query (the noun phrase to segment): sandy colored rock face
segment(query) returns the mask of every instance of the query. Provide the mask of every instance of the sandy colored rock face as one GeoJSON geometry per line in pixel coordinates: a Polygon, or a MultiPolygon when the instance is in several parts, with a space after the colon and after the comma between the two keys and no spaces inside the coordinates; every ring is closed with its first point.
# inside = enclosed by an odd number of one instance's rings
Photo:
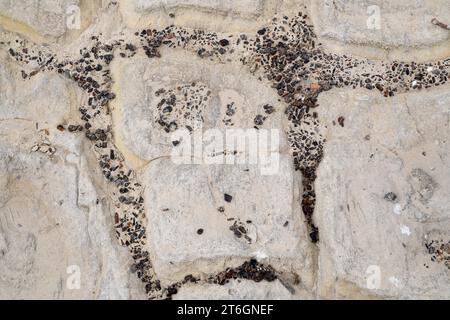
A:
{"type": "Polygon", "coordinates": [[[331,38],[341,42],[376,46],[395,47],[411,47],[432,46],[448,40],[449,36],[430,23],[433,18],[438,18],[444,21],[450,18],[447,11],[442,9],[449,5],[447,1],[410,1],[406,0],[388,1],[364,1],[348,0],[330,1],[326,0],[315,2],[316,11],[315,15],[319,22],[318,29],[322,36],[331,38]]]}
{"type": "Polygon", "coordinates": [[[318,200],[316,213],[321,229],[325,232],[322,244],[320,261],[322,265],[320,277],[327,286],[333,273],[338,279],[350,281],[363,288],[371,287],[367,279],[374,270],[379,270],[380,280],[375,292],[392,297],[416,298],[422,295],[431,298],[441,297],[448,285],[448,270],[429,260],[430,255],[425,244],[448,238],[448,229],[446,225],[449,219],[448,204],[449,191],[448,178],[449,110],[446,106],[450,97],[447,90],[438,90],[431,93],[403,95],[391,100],[364,92],[352,93],[345,91],[324,94],[321,98],[324,104],[334,106],[322,114],[322,122],[326,127],[327,146],[324,159],[318,172],[318,200]],[[337,117],[345,117],[344,128],[337,124],[337,117]]]}
{"type": "Polygon", "coordinates": [[[50,161],[46,155],[1,151],[3,180],[6,180],[7,193],[2,195],[1,222],[1,276],[0,281],[2,289],[1,298],[26,299],[40,298],[47,299],[123,299],[130,298],[130,291],[127,287],[128,275],[119,269],[121,264],[127,260],[127,256],[115,246],[110,245],[112,238],[108,229],[104,227],[107,220],[102,203],[96,204],[96,195],[90,180],[80,170],[87,170],[82,164],[62,161],[50,161]]]}
{"type": "Polygon", "coordinates": [[[343,1],[273,0],[209,1],[192,0],[0,1],[0,299],[160,299],[409,299],[450,298],[450,171],[450,60],[449,31],[431,23],[432,17],[450,25],[447,1],[343,1]],[[257,144],[256,158],[249,155],[257,144]]]}
{"type": "Polygon", "coordinates": [[[259,300],[268,300],[287,299],[291,296],[288,290],[280,283],[278,281],[274,283],[267,283],[256,284],[250,281],[243,280],[241,281],[234,281],[224,286],[204,285],[206,286],[194,286],[183,288],[174,298],[178,300],[190,299],[197,300],[209,300],[213,299],[228,300],[234,300],[239,299],[246,300],[250,300],[254,299],[259,300]]]}
{"type": "Polygon", "coordinates": [[[59,131],[56,126],[72,121],[73,111],[82,99],[82,94],[72,83],[56,75],[39,74],[28,81],[16,76],[21,71],[10,59],[3,55],[0,70],[0,96],[0,166],[1,170],[0,183],[1,192],[0,203],[0,299],[125,299],[142,297],[137,280],[129,273],[130,259],[127,252],[116,244],[112,230],[108,225],[112,220],[108,203],[104,201],[101,189],[90,174],[96,172],[96,164],[84,156],[82,136],[59,131]]]}
{"type": "Polygon", "coordinates": [[[2,0],[0,3],[0,15],[7,18],[17,21],[32,28],[36,31],[46,36],[58,37],[63,35],[67,30],[71,22],[69,19],[80,13],[79,0],[61,0],[57,1],[53,0],[48,0],[42,1],[36,0],[18,1],[2,0]]]}
{"type": "Polygon", "coordinates": [[[189,265],[195,264],[197,260],[209,260],[206,271],[213,268],[217,262],[228,258],[265,257],[291,259],[300,253],[299,233],[306,232],[296,226],[299,209],[295,204],[294,189],[296,185],[293,180],[291,163],[288,158],[282,158],[279,173],[269,176],[261,176],[257,166],[227,166],[221,165],[209,166],[177,165],[168,160],[156,161],[149,167],[146,181],[151,181],[147,194],[150,220],[148,230],[154,249],[154,261],[156,270],[163,276],[172,269],[179,270],[185,265],[189,274],[189,265]],[[225,201],[226,194],[232,197],[230,202],[225,201]],[[267,195],[261,199],[260,194],[267,195]]]}
{"type": "Polygon", "coordinates": [[[134,156],[143,161],[148,161],[158,157],[171,155],[173,147],[173,131],[188,126],[194,130],[218,129],[225,135],[225,129],[253,129],[255,119],[259,114],[267,119],[261,127],[278,129],[281,137],[279,152],[288,154],[286,139],[283,134],[283,106],[278,97],[272,90],[249,74],[243,73],[239,65],[226,66],[205,61],[190,53],[166,50],[164,55],[160,59],[149,62],[146,57],[138,56],[128,60],[119,61],[112,72],[117,78],[117,105],[113,115],[117,128],[117,143],[123,146],[125,152],[130,152],[130,161],[134,156]],[[268,118],[263,108],[267,105],[273,106],[275,114],[268,118]],[[176,100],[174,106],[168,106],[166,102],[172,98],[176,100]],[[170,128],[170,123],[177,120],[177,128],[170,128]]]}
{"type": "Polygon", "coordinates": [[[2,53],[1,55],[4,62],[0,66],[0,119],[9,120],[20,120],[32,122],[33,121],[47,125],[56,125],[58,121],[62,120],[66,114],[70,114],[72,101],[77,99],[77,88],[66,81],[61,81],[61,78],[55,75],[37,74],[32,81],[24,81],[23,77],[18,77],[16,73],[21,73],[20,69],[12,64],[10,59],[7,55],[2,53]]]}
{"type": "Polygon", "coordinates": [[[450,17],[448,11],[444,9],[448,6],[448,2],[444,0],[440,1],[410,1],[406,0],[388,1],[360,1],[348,0],[330,1],[310,1],[309,5],[311,16],[320,40],[331,52],[361,56],[376,59],[390,60],[395,59],[406,61],[430,61],[440,58],[445,58],[449,56],[450,51],[448,30],[438,27],[431,22],[436,19],[447,24],[450,17]]]}
{"type": "Polygon", "coordinates": [[[117,78],[119,89],[114,117],[118,134],[116,138],[123,147],[124,153],[132,164],[145,164],[142,177],[146,188],[145,198],[148,209],[148,238],[152,239],[149,244],[156,272],[162,281],[177,281],[189,273],[219,271],[225,266],[233,266],[238,261],[251,257],[282,259],[290,262],[303,255],[307,245],[307,233],[301,222],[301,209],[298,203],[300,180],[300,175],[295,173],[287,144],[281,104],[278,97],[262,83],[248,74],[242,74],[239,65],[224,66],[205,61],[194,55],[183,52],[166,50],[160,59],[150,62],[140,55],[128,60],[118,61],[113,73],[117,78]],[[249,163],[250,152],[247,145],[241,148],[235,138],[250,131],[259,139],[258,133],[254,128],[257,115],[265,119],[260,134],[264,134],[269,140],[256,155],[256,164],[249,163]],[[193,128],[192,136],[187,136],[194,144],[192,151],[193,163],[181,165],[171,157],[173,151],[182,148],[183,143],[168,125],[173,121],[177,123],[177,128],[186,127],[193,128]],[[203,159],[194,154],[196,134],[202,139],[212,139],[216,133],[221,136],[214,141],[221,141],[216,147],[204,145],[199,154],[203,159]],[[226,164],[226,157],[220,156],[228,151],[241,150],[232,163],[244,160],[244,164],[226,164]],[[269,118],[265,112],[264,106],[271,106],[275,112],[269,118]],[[174,105],[167,106],[163,101],[175,99],[174,105]],[[233,135],[232,130],[241,130],[242,134],[233,135]],[[277,139],[273,141],[271,129],[275,131],[277,139]],[[225,194],[232,196],[228,203],[225,199],[225,194]],[[185,102],[195,101],[193,108],[185,102]],[[230,141],[233,149],[228,148],[230,141]]]}
{"type": "Polygon", "coordinates": [[[157,9],[160,7],[170,8],[187,7],[199,9],[203,9],[209,11],[229,12],[248,15],[257,15],[261,11],[264,1],[260,0],[227,1],[211,0],[213,1],[195,0],[192,1],[182,0],[183,1],[175,0],[151,1],[147,0],[133,0],[133,4],[137,12],[144,11],[149,11],[157,9]]]}
{"type": "Polygon", "coordinates": [[[162,28],[168,25],[173,24],[222,32],[239,32],[246,33],[251,30],[254,32],[262,25],[270,21],[275,13],[280,12],[288,13],[297,11],[303,8],[305,1],[301,0],[280,1],[274,0],[232,0],[228,1],[210,0],[205,1],[201,0],[160,0],[156,1],[138,0],[125,0],[119,2],[119,10],[125,24],[131,28],[145,28],[149,26],[153,27],[162,28]]]}

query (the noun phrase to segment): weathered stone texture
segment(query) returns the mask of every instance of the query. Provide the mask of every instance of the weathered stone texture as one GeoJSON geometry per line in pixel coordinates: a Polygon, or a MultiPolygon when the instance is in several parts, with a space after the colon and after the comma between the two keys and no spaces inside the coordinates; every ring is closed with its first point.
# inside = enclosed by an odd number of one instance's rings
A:
{"type": "Polygon", "coordinates": [[[322,233],[319,270],[324,287],[333,286],[332,277],[351,282],[362,288],[366,288],[371,268],[378,267],[381,272],[381,285],[373,292],[384,296],[408,298],[447,296],[449,270],[443,265],[432,261],[426,246],[431,240],[448,240],[449,234],[447,226],[449,220],[448,203],[450,186],[448,165],[450,158],[448,145],[450,134],[449,122],[450,110],[447,106],[450,101],[450,96],[447,89],[403,95],[389,100],[381,96],[362,91],[357,92],[341,91],[326,94],[321,97],[321,104],[329,106],[321,115],[327,138],[325,157],[318,170],[316,215],[322,233]],[[345,117],[344,128],[338,124],[338,117],[345,117]]]}
{"type": "Polygon", "coordinates": [[[298,182],[294,181],[290,159],[282,157],[279,171],[276,175],[262,176],[257,166],[213,165],[206,166],[198,165],[176,165],[170,160],[157,160],[150,165],[146,181],[153,181],[149,186],[147,194],[149,213],[149,235],[155,251],[155,267],[161,274],[170,273],[171,268],[180,269],[183,264],[194,264],[198,260],[210,260],[210,265],[206,264],[207,268],[212,269],[217,260],[252,257],[265,258],[279,258],[288,259],[300,255],[305,246],[300,240],[306,238],[304,228],[298,226],[300,210],[296,200],[294,188],[298,186],[298,182]],[[243,234],[233,232],[233,225],[243,227],[243,234]],[[230,202],[225,201],[225,194],[229,194],[232,198],[230,202]],[[204,230],[200,236],[196,231],[200,229],[204,230]]]}
{"type": "Polygon", "coordinates": [[[450,20],[449,10],[442,10],[448,6],[448,1],[444,0],[432,1],[422,1],[398,0],[394,1],[384,0],[379,1],[341,0],[312,1],[313,15],[316,20],[318,32],[322,36],[330,38],[341,42],[394,48],[401,47],[417,47],[437,45],[449,39],[449,34],[430,23],[433,18],[438,18],[443,21],[450,20]]]}
{"type": "Polygon", "coordinates": [[[142,297],[140,284],[129,271],[131,263],[126,249],[119,247],[112,232],[110,206],[94,180],[100,175],[84,155],[83,138],[57,129],[57,125],[71,121],[72,111],[78,105],[77,89],[67,80],[55,75],[39,74],[27,81],[17,77],[21,71],[3,55],[0,69],[0,190],[0,288],[0,298],[27,299],[122,299],[142,297]],[[79,288],[76,278],[79,270],[79,288]]]}
{"type": "Polygon", "coordinates": [[[158,104],[167,97],[162,94],[157,94],[159,90],[169,91],[173,89],[175,93],[183,86],[191,86],[193,91],[202,86],[206,87],[201,97],[205,102],[199,110],[198,117],[194,119],[183,120],[184,114],[192,112],[179,100],[185,100],[184,96],[179,97],[173,113],[178,112],[178,124],[188,125],[195,129],[220,129],[223,133],[225,129],[250,129],[255,126],[254,119],[259,114],[264,114],[264,105],[268,104],[274,107],[276,112],[261,127],[279,129],[281,138],[280,151],[286,153],[286,140],[283,136],[283,105],[273,90],[250,74],[243,72],[240,65],[224,65],[202,60],[194,55],[178,51],[164,50],[162,57],[156,60],[149,60],[141,55],[128,60],[118,61],[113,72],[116,77],[117,104],[114,113],[115,122],[117,126],[116,142],[122,145],[125,153],[131,152],[130,158],[135,157],[147,161],[162,156],[170,156],[173,145],[172,140],[172,132],[165,132],[164,127],[157,123],[164,110],[158,111],[158,104]],[[232,102],[232,113],[227,115],[227,106],[232,102]]]}
{"type": "Polygon", "coordinates": [[[251,0],[229,1],[211,0],[207,1],[201,0],[162,0],[158,1],[148,0],[132,0],[133,4],[137,12],[142,11],[149,11],[162,8],[170,9],[173,8],[193,8],[222,13],[229,13],[248,14],[253,15],[261,12],[264,0],[251,0]]]}
{"type": "Polygon", "coordinates": [[[214,285],[192,286],[187,286],[180,290],[180,291],[174,298],[178,300],[189,299],[216,300],[214,299],[225,300],[287,300],[292,296],[287,289],[278,281],[271,283],[268,282],[258,283],[246,280],[240,280],[238,281],[233,281],[223,286],[214,285]]]}
{"type": "Polygon", "coordinates": [[[15,20],[28,26],[40,33],[46,36],[58,37],[63,35],[67,30],[67,19],[74,14],[73,9],[79,10],[80,2],[79,0],[26,0],[24,1],[0,0],[0,16],[15,20]]]}

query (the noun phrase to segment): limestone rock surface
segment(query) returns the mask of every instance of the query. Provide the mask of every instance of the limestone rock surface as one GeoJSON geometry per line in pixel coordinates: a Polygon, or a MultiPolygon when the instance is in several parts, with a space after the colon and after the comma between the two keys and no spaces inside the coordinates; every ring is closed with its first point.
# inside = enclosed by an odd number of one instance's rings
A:
{"type": "Polygon", "coordinates": [[[427,245],[433,241],[448,241],[449,235],[447,225],[450,217],[448,211],[449,186],[448,175],[450,124],[449,93],[447,89],[403,95],[390,100],[378,95],[365,92],[351,93],[345,90],[326,94],[321,97],[323,104],[333,106],[321,114],[327,137],[325,157],[318,171],[317,196],[318,200],[316,213],[323,235],[319,262],[320,278],[326,287],[334,287],[336,282],[326,283],[333,277],[353,283],[362,288],[375,289],[376,294],[394,297],[411,298],[425,297],[432,298],[447,296],[449,268],[432,260],[427,245]],[[370,280],[374,271],[379,279],[374,288],[370,280]],[[336,121],[340,116],[345,118],[343,127],[336,121]]]}
{"type": "Polygon", "coordinates": [[[433,46],[450,39],[447,33],[430,23],[434,17],[446,22],[450,17],[448,11],[442,9],[449,5],[447,0],[432,1],[411,1],[405,0],[385,1],[329,0],[315,2],[315,14],[318,21],[318,29],[321,35],[330,38],[347,43],[355,43],[359,44],[389,47],[410,47],[433,46]]]}
{"type": "Polygon", "coordinates": [[[74,15],[78,14],[80,7],[80,0],[43,0],[32,0],[20,1],[0,0],[0,15],[7,18],[20,22],[22,24],[31,28],[37,32],[47,36],[58,37],[63,35],[68,30],[68,19],[74,15]]]}
{"type": "Polygon", "coordinates": [[[433,18],[450,25],[449,1],[263,0],[209,1],[191,0],[38,0],[0,0],[0,299],[140,299],[170,297],[176,299],[450,299],[450,58],[450,31],[431,23],[433,18]],[[296,169],[309,149],[317,150],[323,136],[323,159],[314,171],[296,169]],[[259,144],[255,163],[249,163],[246,142],[259,140],[266,133],[269,144],[259,144]],[[235,129],[245,145],[227,144],[227,135],[235,129]],[[326,69],[335,57],[351,71],[326,69]],[[238,268],[248,262],[255,268],[251,273],[238,268]],[[378,87],[362,81],[369,79],[361,70],[377,81],[378,87]],[[299,150],[291,150],[292,139],[297,137],[299,150]],[[290,85],[284,83],[285,76],[294,70],[290,85]],[[277,23],[277,31],[268,32],[270,23],[277,23]],[[317,226],[317,238],[310,233],[317,226]],[[131,237],[122,239],[120,231],[131,237]]]}
{"type": "Polygon", "coordinates": [[[82,136],[56,129],[59,124],[71,123],[74,109],[82,98],[77,88],[68,81],[58,76],[39,74],[27,81],[15,75],[21,71],[7,57],[2,56],[3,63],[0,68],[0,187],[2,191],[0,197],[0,299],[130,299],[143,297],[139,283],[129,271],[131,263],[127,250],[119,246],[115,239],[111,225],[110,205],[105,199],[99,179],[99,173],[89,156],[84,156],[86,146],[82,136]]]}

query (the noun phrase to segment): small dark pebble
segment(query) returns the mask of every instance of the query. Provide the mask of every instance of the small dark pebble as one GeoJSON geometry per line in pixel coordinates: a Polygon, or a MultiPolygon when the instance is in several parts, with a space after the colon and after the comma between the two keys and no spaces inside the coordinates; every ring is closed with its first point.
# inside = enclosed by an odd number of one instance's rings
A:
{"type": "Polygon", "coordinates": [[[319,240],[319,232],[318,228],[313,225],[312,224],[310,234],[310,238],[313,243],[317,243],[319,240]]]}
{"type": "Polygon", "coordinates": [[[260,35],[264,35],[266,33],[266,29],[264,28],[261,29],[256,32],[260,35]]]}
{"type": "Polygon", "coordinates": [[[391,192],[387,193],[384,197],[384,199],[391,202],[395,202],[396,198],[397,200],[397,195],[395,193],[391,192]]]}
{"type": "Polygon", "coordinates": [[[69,125],[68,127],[68,131],[71,132],[81,131],[83,130],[83,126],[79,125],[69,125]]]}
{"type": "Polygon", "coordinates": [[[263,125],[266,118],[259,114],[255,116],[254,120],[254,124],[258,126],[259,126],[263,125]]]}
{"type": "Polygon", "coordinates": [[[219,42],[220,45],[223,46],[227,46],[229,45],[229,41],[226,39],[221,39],[219,42]]]}
{"type": "Polygon", "coordinates": [[[272,106],[267,104],[263,106],[264,109],[266,114],[272,114],[275,110],[276,109],[272,106]]]}
{"type": "Polygon", "coordinates": [[[224,200],[227,202],[231,202],[233,198],[231,195],[225,193],[224,196],[224,200]]]}

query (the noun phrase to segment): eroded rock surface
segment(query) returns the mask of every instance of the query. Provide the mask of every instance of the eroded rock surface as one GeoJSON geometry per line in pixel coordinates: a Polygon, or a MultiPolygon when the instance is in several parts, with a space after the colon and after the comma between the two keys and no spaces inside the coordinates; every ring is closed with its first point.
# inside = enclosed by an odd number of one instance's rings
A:
{"type": "Polygon", "coordinates": [[[58,37],[63,35],[68,29],[68,19],[74,15],[80,14],[80,0],[61,0],[57,1],[47,0],[36,0],[18,1],[2,0],[0,3],[0,15],[7,18],[17,21],[25,25],[46,36],[58,37]]]}
{"type": "Polygon", "coordinates": [[[216,299],[225,300],[234,300],[238,299],[247,300],[254,300],[252,299],[261,300],[288,300],[291,296],[290,292],[278,281],[271,283],[268,282],[258,283],[246,280],[235,281],[235,280],[223,286],[214,285],[194,286],[187,286],[181,289],[179,293],[173,298],[177,300],[190,299],[212,300],[216,299]]]}
{"type": "Polygon", "coordinates": [[[98,197],[90,179],[85,172],[89,171],[83,160],[71,153],[61,159],[59,151],[50,160],[46,154],[23,152],[3,149],[1,153],[2,165],[2,187],[7,193],[2,193],[1,218],[0,226],[2,242],[0,267],[1,298],[26,299],[42,298],[51,299],[122,299],[133,298],[132,292],[140,293],[133,288],[129,288],[129,284],[138,285],[125,266],[130,264],[126,251],[117,246],[107,224],[111,222],[107,206],[98,197]]]}
{"type": "Polygon", "coordinates": [[[77,88],[71,83],[55,75],[39,74],[28,81],[13,75],[21,70],[8,58],[2,55],[3,64],[0,69],[1,88],[0,117],[0,164],[1,168],[0,183],[1,188],[0,205],[0,276],[1,298],[24,299],[126,299],[143,297],[141,285],[129,271],[131,260],[126,251],[118,245],[109,225],[112,221],[110,207],[98,183],[99,175],[90,158],[83,155],[88,150],[81,135],[75,135],[57,126],[79,119],[72,119],[74,109],[82,98],[77,88]]]}
{"type": "Polygon", "coordinates": [[[147,181],[153,181],[146,194],[149,211],[149,225],[148,230],[154,249],[154,262],[157,273],[173,275],[172,269],[179,270],[187,264],[185,274],[191,273],[189,264],[195,265],[197,261],[210,260],[199,263],[203,272],[214,269],[214,265],[225,259],[254,257],[263,258],[267,257],[289,259],[301,254],[306,247],[300,240],[307,241],[306,230],[299,225],[300,207],[294,189],[299,187],[299,182],[294,180],[290,158],[280,158],[280,169],[277,175],[262,176],[257,166],[214,165],[204,166],[180,165],[174,164],[169,160],[157,160],[149,166],[147,181]],[[177,194],[177,198],[174,202],[173,194],[177,194]]]}
{"type": "Polygon", "coordinates": [[[321,96],[322,103],[333,107],[321,113],[322,123],[327,126],[325,134],[327,141],[324,159],[318,171],[316,216],[323,235],[320,254],[319,267],[324,290],[335,287],[334,277],[354,283],[359,287],[367,287],[368,276],[375,270],[380,270],[380,282],[374,292],[382,296],[409,298],[426,297],[430,298],[447,297],[449,269],[442,262],[432,261],[428,243],[448,242],[449,235],[447,225],[450,217],[448,211],[449,186],[448,175],[450,123],[448,103],[450,96],[447,88],[426,93],[402,95],[390,100],[364,92],[338,91],[321,96]],[[338,122],[338,117],[346,118],[343,127],[338,122]]]}
{"type": "Polygon", "coordinates": [[[444,21],[450,18],[448,12],[442,9],[448,6],[448,2],[444,0],[430,2],[426,1],[411,1],[405,0],[385,1],[328,0],[313,3],[316,11],[314,15],[317,19],[319,34],[341,42],[386,47],[410,47],[433,46],[449,39],[449,35],[431,24],[432,19],[437,17],[444,21]]]}
{"type": "Polygon", "coordinates": [[[225,1],[213,0],[208,1],[196,0],[191,1],[183,0],[167,0],[159,1],[139,0],[135,0],[131,1],[136,11],[149,11],[163,7],[169,9],[180,7],[187,7],[206,10],[209,11],[217,11],[225,13],[229,12],[241,14],[259,14],[265,1],[261,0],[225,1]]]}
{"type": "Polygon", "coordinates": [[[406,8],[404,1],[379,1],[381,29],[366,27],[369,3],[352,1],[325,1],[304,7],[304,1],[103,1],[99,11],[76,1],[88,18],[96,15],[97,19],[78,39],[75,33],[65,39],[65,52],[58,43],[42,45],[22,40],[34,33],[57,39],[68,32],[62,8],[72,2],[56,1],[0,2],[0,186],[0,282],[2,298],[217,298],[230,299],[303,298],[448,298],[449,260],[449,114],[448,74],[450,65],[445,43],[449,33],[430,22],[432,17],[447,20],[439,2],[418,2],[406,8]],[[172,156],[198,135],[215,134],[222,138],[232,129],[250,130],[255,135],[276,129],[279,145],[259,145],[259,151],[278,159],[275,172],[263,171],[262,163],[223,164],[224,159],[245,160],[245,148],[216,144],[199,153],[186,157],[172,156]],[[359,57],[340,54],[338,48],[349,44],[358,46],[359,57]],[[372,60],[371,50],[382,50],[384,60],[372,60]],[[75,290],[73,274],[80,270],[80,288],[75,290]],[[427,59],[412,63],[410,56],[420,56],[425,50],[427,59]],[[396,49],[395,60],[389,56],[396,49]]]}

